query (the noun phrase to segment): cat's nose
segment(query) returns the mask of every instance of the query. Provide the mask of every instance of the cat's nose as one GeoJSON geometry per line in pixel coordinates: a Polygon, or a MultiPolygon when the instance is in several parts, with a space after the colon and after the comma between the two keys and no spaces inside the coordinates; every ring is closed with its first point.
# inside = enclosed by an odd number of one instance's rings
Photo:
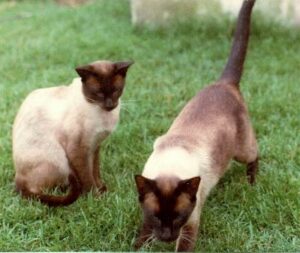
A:
{"type": "Polygon", "coordinates": [[[162,228],[161,237],[162,240],[165,241],[170,241],[172,236],[171,237],[171,232],[170,228],[162,228]]]}
{"type": "Polygon", "coordinates": [[[112,99],[106,99],[105,102],[105,106],[108,107],[112,107],[113,106],[113,102],[112,99]]]}
{"type": "Polygon", "coordinates": [[[107,99],[105,102],[105,109],[109,111],[115,108],[116,107],[112,100],[113,99],[107,99]]]}

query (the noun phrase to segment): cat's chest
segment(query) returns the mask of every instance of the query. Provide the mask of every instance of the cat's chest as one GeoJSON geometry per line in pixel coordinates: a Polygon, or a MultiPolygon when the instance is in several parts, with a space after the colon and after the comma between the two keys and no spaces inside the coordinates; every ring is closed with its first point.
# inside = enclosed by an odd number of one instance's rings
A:
{"type": "Polygon", "coordinates": [[[118,107],[111,111],[104,111],[97,108],[96,109],[96,110],[91,111],[89,116],[86,118],[85,127],[86,128],[90,130],[94,135],[105,135],[111,133],[115,128],[118,122],[119,118],[119,112],[120,110],[119,105],[118,107]]]}
{"type": "Polygon", "coordinates": [[[91,142],[94,143],[106,137],[115,129],[119,119],[120,104],[114,109],[110,111],[105,111],[98,105],[87,102],[81,93],[75,98],[71,98],[69,101],[70,107],[62,117],[63,127],[65,131],[66,135],[79,136],[84,136],[87,142],[91,142]]]}

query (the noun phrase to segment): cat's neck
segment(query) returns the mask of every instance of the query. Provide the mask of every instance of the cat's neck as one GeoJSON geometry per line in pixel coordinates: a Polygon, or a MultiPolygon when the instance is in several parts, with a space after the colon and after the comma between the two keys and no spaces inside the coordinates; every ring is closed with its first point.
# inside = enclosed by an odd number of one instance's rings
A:
{"type": "Polygon", "coordinates": [[[65,105],[60,116],[60,121],[62,121],[66,129],[74,130],[74,126],[80,126],[77,131],[82,131],[84,126],[85,133],[96,134],[104,132],[108,133],[112,132],[115,128],[119,119],[120,104],[114,109],[110,111],[105,111],[97,104],[88,102],[84,96],[82,92],[82,84],[80,78],[75,78],[71,84],[65,89],[64,99],[61,100],[65,105]]]}
{"type": "Polygon", "coordinates": [[[143,176],[148,178],[153,179],[163,176],[173,176],[177,177],[181,179],[187,179],[198,176],[204,173],[210,167],[211,163],[208,150],[197,148],[191,150],[179,145],[172,146],[161,149],[159,145],[155,145],[154,150],[147,162],[143,171],[143,176]]]}

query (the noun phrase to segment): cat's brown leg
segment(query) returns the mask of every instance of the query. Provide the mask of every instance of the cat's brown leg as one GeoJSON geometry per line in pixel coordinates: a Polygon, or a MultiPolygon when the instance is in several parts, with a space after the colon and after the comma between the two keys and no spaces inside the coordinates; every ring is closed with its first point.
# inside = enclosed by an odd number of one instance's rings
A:
{"type": "Polygon", "coordinates": [[[200,219],[201,211],[204,205],[206,199],[211,189],[215,186],[218,181],[218,180],[217,176],[216,178],[207,179],[206,181],[200,182],[200,185],[197,193],[198,197],[196,205],[187,223],[181,229],[179,237],[176,242],[176,251],[179,252],[190,252],[194,250],[196,243],[200,223],[200,219]]]}
{"type": "Polygon", "coordinates": [[[176,251],[179,252],[190,252],[194,250],[198,233],[198,224],[187,224],[181,229],[181,233],[177,241],[176,247],[176,251]]]}
{"type": "Polygon", "coordinates": [[[152,239],[153,234],[152,229],[149,225],[145,224],[144,223],[138,235],[134,245],[134,249],[137,250],[141,247],[142,247],[144,243],[150,240],[151,237],[152,239]]]}
{"type": "Polygon", "coordinates": [[[94,154],[93,171],[93,175],[97,188],[100,193],[104,192],[108,189],[107,188],[103,182],[102,182],[100,174],[100,169],[99,154],[100,147],[99,147],[95,150],[94,154]]]}
{"type": "Polygon", "coordinates": [[[247,175],[248,181],[252,186],[255,183],[256,179],[256,175],[258,170],[259,164],[259,158],[257,157],[254,161],[247,164],[247,175]]]}
{"type": "Polygon", "coordinates": [[[79,180],[82,185],[82,191],[86,193],[87,192],[91,191],[93,187],[97,186],[96,185],[93,174],[93,169],[89,164],[89,158],[88,147],[79,142],[75,143],[69,144],[67,150],[67,157],[69,161],[69,163],[73,170],[75,170],[77,176],[78,176],[79,180]]]}
{"type": "Polygon", "coordinates": [[[248,181],[252,186],[255,182],[256,176],[258,169],[258,148],[257,143],[254,132],[251,126],[252,125],[248,125],[245,131],[243,142],[239,145],[237,147],[235,159],[236,160],[247,165],[247,177],[248,181]]]}

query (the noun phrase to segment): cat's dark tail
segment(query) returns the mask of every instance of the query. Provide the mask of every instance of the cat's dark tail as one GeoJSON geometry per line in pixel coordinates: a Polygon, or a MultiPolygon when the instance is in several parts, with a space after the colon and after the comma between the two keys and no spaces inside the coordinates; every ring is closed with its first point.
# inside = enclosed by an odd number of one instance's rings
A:
{"type": "Polygon", "coordinates": [[[23,197],[28,198],[33,198],[37,199],[42,203],[47,205],[51,207],[64,206],[70,205],[71,204],[76,201],[81,193],[81,185],[78,180],[76,176],[72,173],[69,176],[69,181],[70,187],[69,192],[68,194],[63,196],[59,196],[43,194],[38,194],[30,192],[27,188],[17,183],[16,186],[17,191],[20,192],[23,197]]]}
{"type": "Polygon", "coordinates": [[[238,16],[237,24],[233,42],[229,58],[222,74],[219,80],[220,82],[233,85],[239,88],[239,85],[243,70],[243,67],[247,51],[248,41],[250,32],[251,14],[253,6],[254,6],[255,0],[244,0],[238,16]]]}

